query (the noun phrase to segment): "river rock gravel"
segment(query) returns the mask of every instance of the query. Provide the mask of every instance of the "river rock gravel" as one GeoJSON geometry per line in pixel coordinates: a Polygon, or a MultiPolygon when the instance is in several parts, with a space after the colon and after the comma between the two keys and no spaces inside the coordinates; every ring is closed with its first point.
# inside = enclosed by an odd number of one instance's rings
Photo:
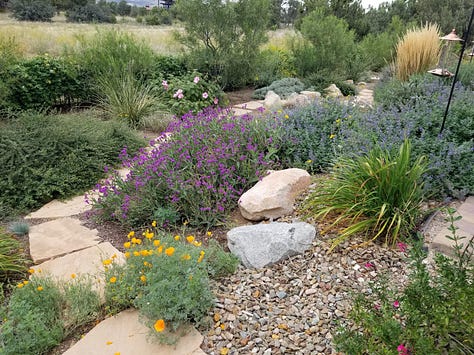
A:
{"type": "Polygon", "coordinates": [[[235,274],[213,282],[212,286],[216,299],[216,305],[209,315],[212,323],[209,329],[200,329],[205,338],[201,348],[208,354],[337,354],[332,342],[333,337],[340,325],[349,325],[347,316],[351,309],[351,293],[370,292],[369,282],[374,280],[380,273],[387,273],[394,283],[402,285],[407,282],[407,255],[399,250],[372,244],[358,248],[353,248],[361,240],[344,243],[332,253],[327,253],[330,246],[329,240],[318,237],[304,254],[294,256],[275,265],[256,270],[240,266],[235,274]]]}

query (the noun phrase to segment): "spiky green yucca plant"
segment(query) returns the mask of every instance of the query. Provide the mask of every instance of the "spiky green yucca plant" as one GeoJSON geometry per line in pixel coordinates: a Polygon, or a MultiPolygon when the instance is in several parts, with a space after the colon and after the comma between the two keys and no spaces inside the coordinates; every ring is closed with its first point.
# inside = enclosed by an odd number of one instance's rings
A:
{"type": "Polygon", "coordinates": [[[112,117],[126,120],[131,128],[138,128],[142,123],[142,119],[153,112],[156,105],[157,99],[153,92],[152,85],[143,83],[134,77],[131,68],[122,73],[114,73],[108,77],[105,77],[99,80],[99,89],[100,93],[103,97],[101,101],[101,105],[112,117]]]}
{"type": "Polygon", "coordinates": [[[381,237],[385,238],[385,242],[392,245],[402,236],[407,236],[413,231],[420,212],[420,204],[423,199],[423,194],[421,178],[426,168],[424,157],[418,158],[415,162],[411,162],[411,145],[406,139],[396,154],[376,147],[366,155],[353,159],[345,158],[341,160],[334,166],[331,178],[323,182],[320,190],[312,194],[308,199],[304,207],[308,216],[313,216],[318,220],[324,219],[329,213],[338,215],[330,227],[350,223],[334,240],[330,250],[334,249],[339,244],[353,235],[363,233],[370,241],[381,237]]]}

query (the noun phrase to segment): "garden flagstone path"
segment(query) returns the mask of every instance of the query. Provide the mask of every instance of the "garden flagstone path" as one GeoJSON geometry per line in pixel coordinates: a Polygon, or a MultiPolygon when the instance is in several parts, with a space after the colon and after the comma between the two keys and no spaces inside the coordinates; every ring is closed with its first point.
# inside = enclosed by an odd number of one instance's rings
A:
{"type": "MultiPolygon", "coordinates": [[[[60,280],[69,280],[73,273],[76,277],[87,275],[97,279],[97,290],[103,296],[103,260],[115,256],[120,263],[124,261],[124,255],[108,242],[100,242],[97,230],[93,230],[81,225],[80,220],[74,217],[90,209],[83,196],[79,196],[67,201],[53,201],[25,217],[33,222],[38,219],[54,219],[43,223],[34,225],[30,229],[30,253],[36,265],[32,267],[36,274],[52,276],[60,280]]],[[[173,347],[153,343],[147,339],[148,328],[140,322],[137,310],[126,310],[101,322],[63,354],[68,355],[84,354],[93,355],[119,354],[124,355],[159,355],[163,354],[186,355],[200,355],[205,354],[200,348],[204,337],[194,328],[173,347]]],[[[458,207],[458,212],[463,218],[456,223],[460,235],[472,236],[474,232],[474,196],[471,196],[458,207]]],[[[450,248],[452,242],[444,235],[448,234],[447,228],[438,231],[432,240],[430,248],[444,252],[450,248]]],[[[237,105],[231,108],[236,114],[245,114],[261,111],[262,101],[252,101],[237,105]]],[[[360,100],[368,104],[372,102],[372,90],[364,89],[359,94],[360,100]]],[[[125,176],[128,171],[123,170],[120,175],[125,176]]],[[[211,349],[215,354],[219,349],[211,349]]]]}
{"type": "MultiPolygon", "coordinates": [[[[467,243],[474,234],[474,196],[470,196],[463,202],[457,210],[456,214],[462,217],[459,221],[454,222],[454,224],[457,228],[456,235],[466,238],[460,241],[463,243],[463,249],[467,248],[467,243]]],[[[452,235],[448,228],[449,225],[445,225],[435,233],[431,241],[430,246],[431,250],[440,252],[446,255],[452,255],[453,251],[454,241],[446,237],[452,235]]]]}

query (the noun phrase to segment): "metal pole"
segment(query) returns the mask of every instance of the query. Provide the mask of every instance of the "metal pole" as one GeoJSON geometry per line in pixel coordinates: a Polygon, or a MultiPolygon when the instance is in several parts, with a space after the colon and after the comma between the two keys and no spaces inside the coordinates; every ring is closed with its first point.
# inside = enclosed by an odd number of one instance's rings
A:
{"type": "Polygon", "coordinates": [[[468,27],[467,28],[464,38],[464,40],[456,69],[452,84],[448,101],[444,115],[442,125],[440,130],[440,134],[441,134],[445,126],[445,124],[453,94],[455,85],[457,78],[461,62],[462,62],[463,57],[466,44],[469,38],[471,26],[473,21],[474,15],[474,7],[473,7],[468,27]]]}

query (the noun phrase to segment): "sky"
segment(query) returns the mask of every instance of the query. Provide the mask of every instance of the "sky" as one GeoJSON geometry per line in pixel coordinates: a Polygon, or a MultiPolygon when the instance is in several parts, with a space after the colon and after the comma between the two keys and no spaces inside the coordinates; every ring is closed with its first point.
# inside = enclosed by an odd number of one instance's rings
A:
{"type": "Polygon", "coordinates": [[[361,0],[361,3],[363,7],[367,9],[370,6],[377,8],[379,4],[380,4],[383,2],[392,2],[389,0],[361,0]]]}

